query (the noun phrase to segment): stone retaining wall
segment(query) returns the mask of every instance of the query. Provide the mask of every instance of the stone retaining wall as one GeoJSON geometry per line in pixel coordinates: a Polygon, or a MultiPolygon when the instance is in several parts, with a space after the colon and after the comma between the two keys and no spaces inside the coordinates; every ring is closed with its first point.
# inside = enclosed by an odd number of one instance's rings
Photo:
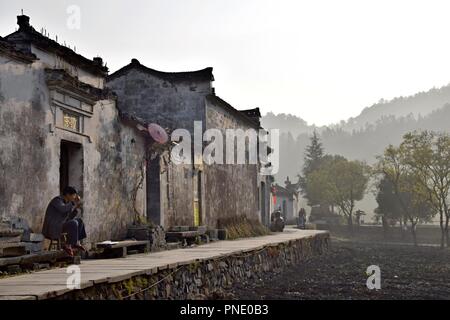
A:
{"type": "Polygon", "coordinates": [[[246,252],[236,253],[215,259],[201,260],[183,265],[176,264],[156,269],[152,274],[135,276],[124,280],[113,283],[98,284],[85,289],[72,291],[57,298],[61,299],[143,299],[147,300],[156,299],[202,299],[210,297],[225,288],[229,288],[233,282],[246,280],[259,279],[262,274],[268,272],[280,272],[286,267],[300,263],[315,255],[319,255],[327,251],[330,245],[330,238],[328,233],[321,233],[314,236],[277,244],[266,246],[246,252]]]}

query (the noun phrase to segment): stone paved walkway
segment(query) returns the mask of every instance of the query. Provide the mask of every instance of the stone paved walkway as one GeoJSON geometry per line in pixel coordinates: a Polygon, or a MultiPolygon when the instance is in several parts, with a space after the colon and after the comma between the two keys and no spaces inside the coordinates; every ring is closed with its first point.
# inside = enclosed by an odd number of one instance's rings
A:
{"type": "MultiPolygon", "coordinates": [[[[83,260],[80,266],[81,272],[81,290],[98,283],[122,281],[134,276],[138,275],[155,273],[166,268],[189,264],[199,260],[204,260],[259,250],[264,247],[302,238],[312,237],[327,231],[301,230],[287,227],[284,232],[266,236],[227,241],[218,241],[196,247],[151,253],[130,255],[124,258],[95,260],[83,260]]],[[[69,275],[66,268],[59,268],[0,279],[0,300],[35,299],[45,299],[64,294],[72,290],[66,284],[69,275]]]]}

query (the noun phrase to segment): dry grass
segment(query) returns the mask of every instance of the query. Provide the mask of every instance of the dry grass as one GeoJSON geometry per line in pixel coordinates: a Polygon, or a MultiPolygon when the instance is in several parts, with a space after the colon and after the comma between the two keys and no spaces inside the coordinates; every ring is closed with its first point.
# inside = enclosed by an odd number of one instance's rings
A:
{"type": "Polygon", "coordinates": [[[245,216],[235,216],[237,217],[225,218],[219,219],[218,224],[219,229],[227,229],[227,238],[230,240],[242,238],[267,235],[270,234],[269,229],[262,224],[256,219],[250,219],[245,216]]]}

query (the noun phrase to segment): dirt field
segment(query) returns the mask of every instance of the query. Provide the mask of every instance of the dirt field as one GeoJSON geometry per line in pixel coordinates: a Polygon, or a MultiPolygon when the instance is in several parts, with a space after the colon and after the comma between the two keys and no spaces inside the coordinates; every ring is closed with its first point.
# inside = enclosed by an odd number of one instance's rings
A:
{"type": "Polygon", "coordinates": [[[332,239],[332,250],[325,255],[313,258],[306,262],[277,274],[268,275],[256,283],[244,283],[236,284],[230,292],[236,299],[450,299],[450,250],[431,247],[417,247],[402,245],[388,245],[356,243],[340,240],[332,239]],[[381,290],[368,290],[366,284],[367,277],[366,270],[369,265],[378,265],[381,270],[381,290]]]}

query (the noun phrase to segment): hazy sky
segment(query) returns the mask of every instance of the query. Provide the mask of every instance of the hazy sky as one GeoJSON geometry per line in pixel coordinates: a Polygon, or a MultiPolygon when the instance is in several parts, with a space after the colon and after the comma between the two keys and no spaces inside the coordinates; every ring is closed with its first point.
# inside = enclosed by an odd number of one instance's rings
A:
{"type": "Polygon", "coordinates": [[[269,111],[290,113],[300,116],[311,124],[329,124],[358,114],[361,110],[382,98],[390,99],[396,96],[407,95],[450,83],[450,1],[347,0],[312,1],[254,0],[207,0],[49,1],[0,1],[0,34],[4,36],[16,29],[16,17],[22,8],[30,17],[32,25],[38,30],[44,26],[53,38],[57,34],[59,40],[77,47],[77,52],[91,58],[100,54],[113,72],[127,63],[134,57],[149,67],[165,71],[183,71],[200,69],[209,66],[214,67],[216,93],[239,109],[260,107],[264,113],[269,111]],[[81,9],[81,29],[69,29],[67,7],[74,4],[81,9]]]}

